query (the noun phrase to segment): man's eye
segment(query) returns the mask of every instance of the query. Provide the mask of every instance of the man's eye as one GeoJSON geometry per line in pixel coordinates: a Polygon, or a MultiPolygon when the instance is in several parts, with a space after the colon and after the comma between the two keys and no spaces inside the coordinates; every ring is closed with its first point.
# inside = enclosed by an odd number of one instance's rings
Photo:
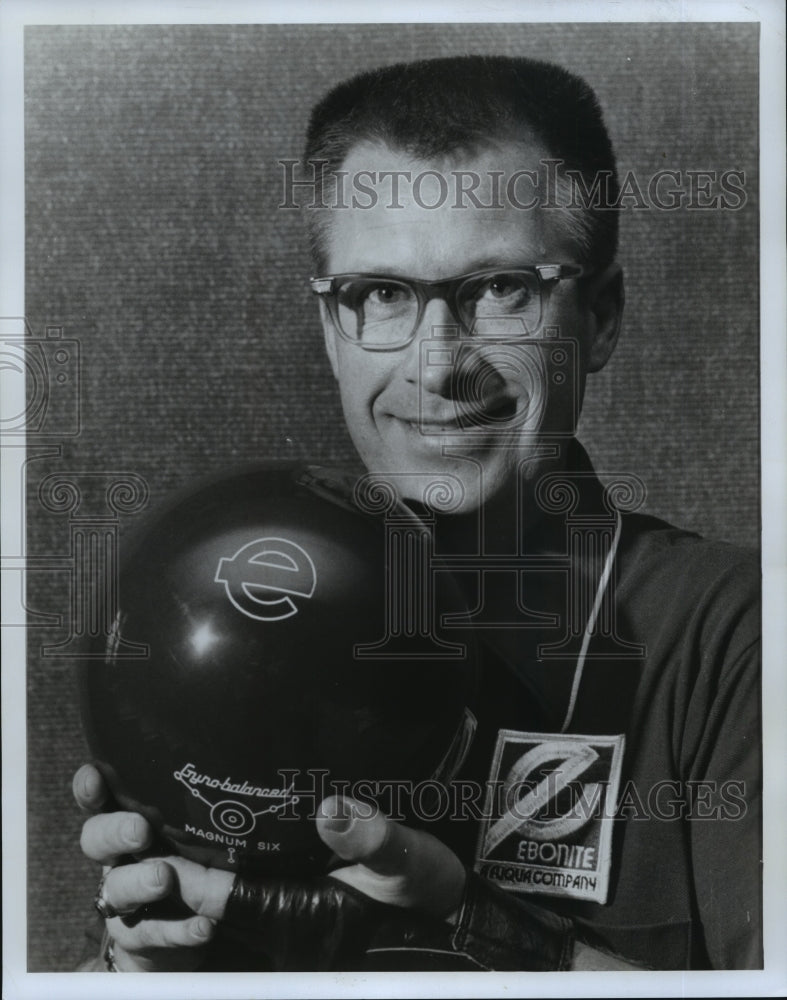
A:
{"type": "Polygon", "coordinates": [[[407,288],[396,283],[364,280],[356,280],[348,283],[339,289],[338,300],[340,305],[350,309],[366,313],[371,312],[384,312],[402,304],[406,302],[409,296],[407,288]]]}
{"type": "Polygon", "coordinates": [[[470,306],[471,316],[477,319],[487,319],[497,317],[532,317],[533,310],[538,308],[539,300],[537,290],[532,288],[532,284],[527,275],[507,272],[500,272],[487,276],[476,285],[473,291],[470,306]]]}
{"type": "Polygon", "coordinates": [[[367,288],[363,297],[365,303],[372,306],[387,306],[394,305],[403,301],[407,298],[407,291],[400,286],[389,284],[382,284],[367,288]]]}
{"type": "Polygon", "coordinates": [[[478,290],[476,298],[481,299],[504,299],[514,297],[522,298],[524,302],[530,297],[530,291],[525,281],[516,275],[502,274],[493,276],[487,280],[478,290]]]}

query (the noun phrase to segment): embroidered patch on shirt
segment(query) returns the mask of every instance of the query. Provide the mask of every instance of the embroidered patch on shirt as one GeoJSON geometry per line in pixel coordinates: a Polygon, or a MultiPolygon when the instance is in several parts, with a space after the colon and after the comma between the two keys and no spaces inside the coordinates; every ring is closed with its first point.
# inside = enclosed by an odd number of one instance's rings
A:
{"type": "Polygon", "coordinates": [[[611,859],[612,826],[616,805],[624,745],[624,736],[531,733],[500,729],[491,770],[475,865],[476,872],[503,888],[523,892],[562,896],[604,903],[607,897],[611,859]]]}

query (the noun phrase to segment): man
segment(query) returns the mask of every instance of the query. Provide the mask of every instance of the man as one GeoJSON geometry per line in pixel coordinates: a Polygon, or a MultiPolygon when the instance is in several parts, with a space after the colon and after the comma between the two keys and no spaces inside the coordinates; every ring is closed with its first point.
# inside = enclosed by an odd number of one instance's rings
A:
{"type": "MultiPolygon", "coordinates": [[[[107,867],[97,901],[106,919],[107,945],[93,967],[126,970],[212,967],[202,948],[222,922],[242,926],[270,958],[311,935],[312,956],[274,967],[331,968],[339,951],[328,944],[375,920],[380,929],[344,967],[541,969],[758,967],[759,963],[759,846],[758,567],[752,558],[616,506],[573,437],[588,375],[603,368],[614,350],[621,323],[624,281],[615,257],[617,235],[615,161],[595,97],[584,83],[559,68],[526,60],[468,57],[391,67],[355,78],[332,91],[314,111],[305,152],[316,178],[307,211],[325,343],[351,436],[367,470],[389,480],[415,510],[423,509],[435,484],[452,490],[457,503],[435,522],[435,545],[455,568],[473,609],[463,622],[479,635],[485,656],[478,736],[470,765],[493,785],[519,789],[514,799],[486,801],[477,845],[453,844],[377,816],[365,821],[351,800],[327,800],[317,821],[321,837],[347,865],[310,884],[249,884],[176,858],[115,865],[150,846],[152,832],[141,817],[119,813],[96,814],[84,824],[82,850],[107,867]],[[169,917],[155,906],[174,895],[187,905],[187,916],[169,917]]],[[[75,776],[76,799],[91,812],[103,806],[107,789],[89,766],[75,776]]],[[[636,493],[637,483],[626,479],[616,489],[636,493]]]]}

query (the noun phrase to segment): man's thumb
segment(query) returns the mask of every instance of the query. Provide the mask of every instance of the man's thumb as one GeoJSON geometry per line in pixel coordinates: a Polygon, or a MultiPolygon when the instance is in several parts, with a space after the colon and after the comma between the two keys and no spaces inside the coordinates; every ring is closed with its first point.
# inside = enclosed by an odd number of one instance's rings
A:
{"type": "Polygon", "coordinates": [[[453,851],[430,834],[394,822],[372,806],[347,797],[332,796],[322,802],[317,818],[317,828],[320,836],[336,855],[351,865],[331,872],[331,876],[351,885],[381,902],[406,907],[413,907],[443,917],[453,913],[460,904],[466,877],[464,867],[453,851]]]}
{"type": "Polygon", "coordinates": [[[391,875],[403,873],[407,860],[407,849],[405,828],[387,818],[375,807],[348,797],[332,796],[322,801],[316,820],[318,832],[321,838],[342,860],[361,863],[380,874],[391,875]]]}

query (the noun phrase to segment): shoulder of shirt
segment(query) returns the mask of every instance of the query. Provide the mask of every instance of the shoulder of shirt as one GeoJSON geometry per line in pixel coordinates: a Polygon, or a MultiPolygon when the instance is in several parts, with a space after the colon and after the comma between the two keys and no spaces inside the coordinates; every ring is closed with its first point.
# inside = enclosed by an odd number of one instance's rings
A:
{"type": "Polygon", "coordinates": [[[619,593],[637,594],[635,600],[648,602],[665,610],[669,608],[679,620],[687,616],[729,620],[747,617],[752,637],[759,634],[759,607],[762,581],[759,555],[756,551],[726,542],[706,539],[693,532],[685,531],[649,515],[624,514],[618,561],[619,593]]]}
{"type": "Polygon", "coordinates": [[[705,646],[709,643],[726,650],[724,659],[732,659],[758,649],[761,630],[761,608],[762,577],[758,552],[725,542],[710,540],[647,515],[624,515],[617,567],[618,596],[630,613],[642,621],[669,623],[669,629],[680,631],[688,642],[692,637],[705,646]]]}
{"type": "Polygon", "coordinates": [[[623,532],[621,544],[630,554],[659,561],[680,563],[684,569],[711,572],[733,568],[743,571],[749,570],[760,576],[759,553],[754,549],[719,540],[708,539],[694,532],[679,528],[651,515],[634,513],[623,515],[623,532]]]}
{"type": "MultiPolygon", "coordinates": [[[[641,601],[659,603],[672,608],[677,618],[701,605],[705,612],[719,612],[733,606],[755,608],[759,602],[762,578],[759,552],[725,541],[709,539],[671,524],[655,516],[638,511],[622,512],[622,530],[616,558],[618,591],[625,590],[637,604],[641,601]]],[[[582,446],[576,440],[573,444],[573,462],[580,473],[595,477],[595,470],[582,446]]],[[[584,489],[590,493],[593,487],[586,484],[584,489]]]]}

